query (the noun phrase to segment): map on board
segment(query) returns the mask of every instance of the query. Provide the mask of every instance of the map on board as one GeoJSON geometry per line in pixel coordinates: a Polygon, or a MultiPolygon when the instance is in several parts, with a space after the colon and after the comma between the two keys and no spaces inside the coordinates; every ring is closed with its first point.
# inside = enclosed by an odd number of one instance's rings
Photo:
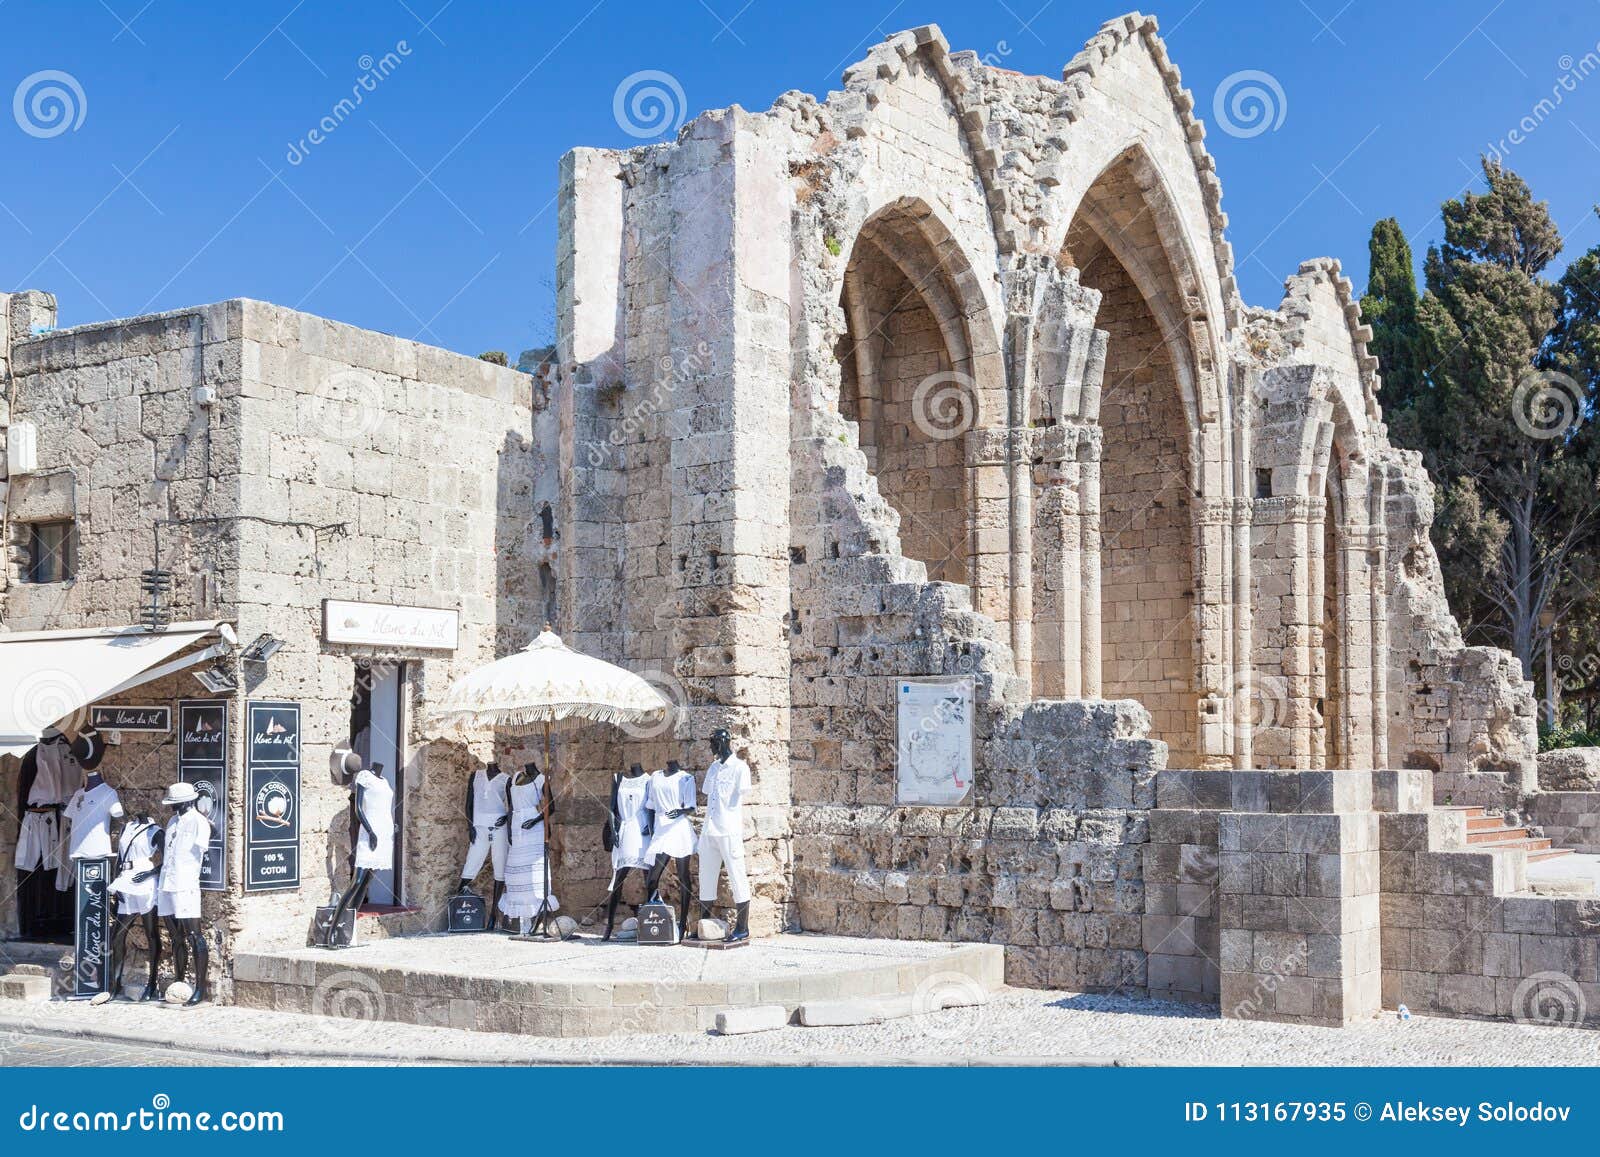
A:
{"type": "Polygon", "coordinates": [[[966,804],[972,791],[974,758],[974,684],[970,676],[958,679],[902,680],[897,684],[897,803],[946,806],[966,804]]]}

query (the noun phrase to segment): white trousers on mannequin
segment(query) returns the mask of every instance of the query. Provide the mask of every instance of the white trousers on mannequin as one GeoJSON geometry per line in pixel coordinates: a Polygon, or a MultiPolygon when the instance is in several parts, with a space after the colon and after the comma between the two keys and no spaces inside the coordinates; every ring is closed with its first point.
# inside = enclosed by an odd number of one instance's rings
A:
{"type": "Polygon", "coordinates": [[[723,866],[727,868],[731,890],[735,903],[747,903],[751,897],[745,863],[743,840],[738,836],[718,836],[701,833],[698,844],[699,874],[699,897],[702,902],[710,903],[716,899],[719,873],[723,866]]]}
{"type": "Polygon", "coordinates": [[[460,875],[464,879],[475,879],[487,859],[492,859],[493,878],[502,883],[505,879],[507,855],[509,850],[508,827],[504,824],[497,827],[475,826],[466,862],[460,875]]]}

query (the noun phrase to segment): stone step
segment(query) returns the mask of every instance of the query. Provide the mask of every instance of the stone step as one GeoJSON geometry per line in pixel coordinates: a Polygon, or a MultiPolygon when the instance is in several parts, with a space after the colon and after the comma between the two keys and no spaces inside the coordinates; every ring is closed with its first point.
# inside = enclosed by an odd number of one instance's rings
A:
{"type": "Polygon", "coordinates": [[[1474,819],[1485,818],[1485,808],[1481,806],[1451,806],[1438,809],[1439,810],[1463,813],[1469,821],[1474,819]]]}
{"type": "Polygon", "coordinates": [[[1546,858],[1551,858],[1551,854],[1559,854],[1569,849],[1553,849],[1551,840],[1547,838],[1522,837],[1494,842],[1474,843],[1471,849],[1475,851],[1496,851],[1519,850],[1529,853],[1530,861],[1546,858]]]}
{"type": "Polygon", "coordinates": [[[1520,827],[1512,828],[1498,825],[1498,820],[1496,826],[1474,830],[1469,827],[1467,841],[1469,845],[1490,844],[1501,844],[1529,837],[1529,829],[1520,827]]]}
{"type": "Polygon", "coordinates": [[[1493,829],[1503,825],[1503,817],[1485,815],[1469,816],[1466,822],[1468,831],[1493,829]]]}
{"type": "Polygon", "coordinates": [[[1571,848],[1560,848],[1550,847],[1542,851],[1530,852],[1528,858],[1529,862],[1538,862],[1562,857],[1574,854],[1571,848]]]}
{"type": "Polygon", "coordinates": [[[790,1020],[802,1004],[893,997],[893,1009],[930,1010],[977,1002],[1004,984],[1004,949],[995,944],[873,940],[791,934],[757,938],[737,952],[717,953],[693,945],[653,948],[583,939],[517,943],[489,934],[378,939],[347,950],[295,949],[279,953],[239,953],[234,962],[234,997],[244,1007],[538,1036],[597,1037],[631,1033],[704,1032],[721,1022],[738,1032],[790,1020]]]}
{"type": "Polygon", "coordinates": [[[47,1002],[51,999],[53,985],[50,977],[23,973],[9,973],[0,976],[0,999],[13,1000],[35,1003],[47,1002]]]}

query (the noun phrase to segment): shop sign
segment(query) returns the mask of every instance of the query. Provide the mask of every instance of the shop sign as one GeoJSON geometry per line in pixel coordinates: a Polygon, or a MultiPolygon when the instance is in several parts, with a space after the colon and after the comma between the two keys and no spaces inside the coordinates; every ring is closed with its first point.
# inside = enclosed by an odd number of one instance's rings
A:
{"type": "Polygon", "coordinates": [[[246,823],[245,827],[246,891],[289,890],[300,887],[301,729],[301,706],[298,702],[250,701],[245,709],[248,726],[246,773],[246,823]]]}
{"type": "Polygon", "coordinates": [[[974,679],[967,676],[900,680],[897,685],[896,803],[903,805],[958,806],[970,802],[974,778],[974,679]]]}
{"type": "Polygon", "coordinates": [[[179,701],[179,779],[195,786],[200,798],[196,806],[211,825],[211,838],[202,864],[201,886],[204,891],[220,891],[226,888],[228,719],[227,702],[211,699],[179,701]]]}
{"type": "Polygon", "coordinates": [[[643,945],[667,945],[676,944],[679,938],[676,914],[670,905],[660,902],[647,902],[638,909],[637,943],[643,945]]]}
{"type": "Polygon", "coordinates": [[[486,930],[488,913],[485,899],[481,896],[471,893],[462,893],[450,897],[447,903],[448,932],[481,932],[486,930]]]}
{"type": "Polygon", "coordinates": [[[166,733],[171,731],[171,710],[169,706],[121,705],[95,705],[90,708],[89,725],[99,731],[116,731],[166,733]]]}
{"type": "Polygon", "coordinates": [[[111,953],[109,886],[111,868],[116,861],[109,859],[84,859],[76,862],[76,909],[74,947],[73,998],[89,998],[106,989],[111,953]]]}
{"type": "Polygon", "coordinates": [[[452,651],[457,648],[459,636],[459,615],[456,610],[326,599],[323,603],[323,638],[325,642],[380,647],[445,650],[452,651]]]}

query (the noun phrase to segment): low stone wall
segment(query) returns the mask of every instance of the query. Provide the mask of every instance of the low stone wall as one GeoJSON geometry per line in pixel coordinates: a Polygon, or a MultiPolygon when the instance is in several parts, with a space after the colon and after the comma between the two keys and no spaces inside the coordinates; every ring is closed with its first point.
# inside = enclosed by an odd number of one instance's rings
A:
{"type": "Polygon", "coordinates": [[[1006,945],[1006,980],[1013,985],[1099,991],[1146,988],[1143,850],[1163,745],[1144,738],[1150,717],[1132,701],[1041,702],[980,714],[978,739],[982,753],[975,808],[944,808],[852,803],[796,805],[794,812],[795,888],[802,929],[860,936],[986,941],[1006,945]]]}
{"type": "Polygon", "coordinates": [[[1529,820],[1543,830],[1544,835],[1552,840],[1553,846],[1570,848],[1579,853],[1600,854],[1600,791],[1545,791],[1528,797],[1524,802],[1529,820]]]}

